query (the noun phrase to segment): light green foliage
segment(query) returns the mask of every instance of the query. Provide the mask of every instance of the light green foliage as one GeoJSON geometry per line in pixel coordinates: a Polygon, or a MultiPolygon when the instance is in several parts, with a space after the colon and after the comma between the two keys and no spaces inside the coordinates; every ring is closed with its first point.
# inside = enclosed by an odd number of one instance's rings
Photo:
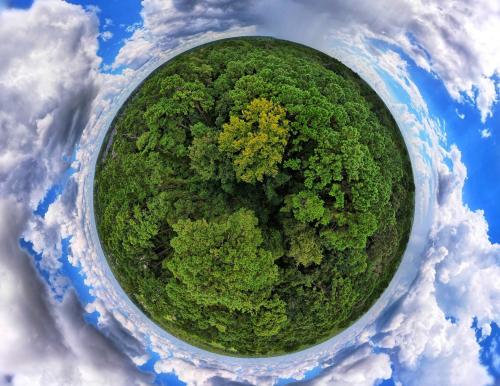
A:
{"type": "Polygon", "coordinates": [[[294,216],[297,220],[303,222],[307,223],[308,222],[319,221],[323,219],[325,215],[326,211],[323,200],[316,194],[309,191],[302,191],[296,194],[295,194],[290,197],[290,202],[294,216]]]}
{"type": "Polygon", "coordinates": [[[337,61],[307,47],[268,38],[241,38],[216,42],[184,53],[153,72],[126,102],[111,125],[110,133],[101,151],[95,179],[95,213],[101,241],[112,270],[129,297],[160,326],[192,344],[226,354],[262,356],[287,353],[312,345],[341,331],[362,315],[385,289],[399,263],[411,228],[414,190],[409,158],[396,124],[381,100],[359,77],[337,61]]]}
{"type": "Polygon", "coordinates": [[[285,223],[285,232],[289,240],[290,244],[288,255],[294,258],[297,264],[306,267],[312,264],[320,264],[323,258],[324,252],[319,238],[313,228],[302,223],[292,222],[285,223]]]}
{"type": "Polygon", "coordinates": [[[197,304],[205,306],[223,306],[232,311],[237,310],[244,312],[258,311],[271,293],[271,289],[278,277],[278,273],[272,253],[261,247],[263,240],[256,216],[250,211],[243,208],[231,215],[208,222],[204,219],[195,221],[189,220],[181,220],[172,227],[176,235],[170,242],[173,249],[172,257],[165,265],[193,297],[197,304]]]}
{"type": "Polygon", "coordinates": [[[286,309],[286,304],[278,298],[274,298],[267,301],[252,317],[253,330],[256,336],[261,337],[271,337],[279,333],[287,320],[286,309]]]}

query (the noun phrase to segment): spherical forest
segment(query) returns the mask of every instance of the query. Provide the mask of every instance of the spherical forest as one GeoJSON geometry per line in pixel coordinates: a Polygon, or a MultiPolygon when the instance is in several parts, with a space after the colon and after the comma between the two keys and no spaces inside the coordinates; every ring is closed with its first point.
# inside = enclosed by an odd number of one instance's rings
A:
{"type": "Polygon", "coordinates": [[[410,161],[402,135],[384,103],[360,77],[335,59],[305,46],[270,38],[250,37],[217,41],[182,53],[154,71],[128,98],[113,121],[100,152],[95,174],[94,207],[100,241],[113,274],[132,301],[152,320],[173,335],[206,350],[237,356],[272,356],[299,350],[323,341],[342,331],[365,313],[386,288],[397,269],[409,237],[414,212],[414,187],[410,161]]]}

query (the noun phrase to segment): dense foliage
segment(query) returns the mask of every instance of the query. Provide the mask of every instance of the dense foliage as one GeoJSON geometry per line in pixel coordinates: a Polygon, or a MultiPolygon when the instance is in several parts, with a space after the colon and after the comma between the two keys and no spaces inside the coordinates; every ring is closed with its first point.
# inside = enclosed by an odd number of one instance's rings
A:
{"type": "Polygon", "coordinates": [[[407,241],[413,214],[413,180],[406,148],[396,125],[382,101],[359,77],[337,61],[307,47],[267,38],[240,38],[211,43],[178,56],[155,71],[130,97],[115,119],[100,156],[95,181],[95,205],[99,233],[107,258],[120,284],[138,306],[165,329],[195,345],[221,352],[240,355],[270,355],[293,351],[322,341],[343,329],[365,312],[388,284],[397,267],[407,241]]]}

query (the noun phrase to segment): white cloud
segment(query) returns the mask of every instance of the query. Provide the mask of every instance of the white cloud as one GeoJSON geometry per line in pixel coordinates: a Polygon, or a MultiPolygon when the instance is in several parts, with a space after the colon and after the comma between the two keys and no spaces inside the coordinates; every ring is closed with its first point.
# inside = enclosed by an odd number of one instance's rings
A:
{"type": "MultiPolygon", "coordinates": [[[[476,105],[479,110],[481,114],[481,119],[483,123],[487,120],[486,119],[492,116],[492,109],[493,105],[497,102],[498,96],[496,85],[496,81],[485,76],[483,76],[475,85],[476,89],[477,87],[476,105]]],[[[499,69],[495,69],[495,73],[499,71],[499,69]]]]}
{"type": "Polygon", "coordinates": [[[494,0],[482,0],[472,3],[464,1],[451,2],[444,0],[405,0],[397,2],[386,0],[371,2],[360,0],[348,1],[332,0],[321,0],[313,2],[298,0],[291,3],[282,1],[256,3],[259,9],[264,30],[278,33],[300,41],[317,40],[324,40],[325,31],[345,32],[353,37],[362,36],[380,39],[399,46],[422,68],[434,74],[443,81],[450,95],[457,101],[472,100],[480,110],[483,122],[491,115],[491,109],[497,98],[494,75],[500,72],[500,64],[496,53],[500,51],[500,41],[496,39],[499,23],[500,3],[494,0]],[[316,21],[311,28],[311,20],[316,21]]]}
{"type": "Polygon", "coordinates": [[[465,115],[464,113],[460,113],[457,108],[456,110],[455,108],[455,112],[457,115],[461,120],[465,119],[465,115]]]}
{"type": "Polygon", "coordinates": [[[0,96],[0,150],[5,168],[0,168],[0,182],[3,195],[14,194],[20,199],[26,198],[32,206],[41,199],[41,195],[66,165],[61,160],[61,156],[70,154],[87,120],[91,106],[91,102],[97,91],[95,73],[100,61],[96,55],[97,44],[95,37],[97,19],[90,14],[69,6],[50,1],[46,2],[36,2],[30,10],[5,10],[0,13],[0,82],[2,89],[0,96]],[[59,23],[52,23],[57,18],[59,23]]]}
{"type": "Polygon", "coordinates": [[[491,137],[492,133],[488,128],[485,128],[480,131],[480,134],[483,139],[487,139],[487,138],[491,137]]]}
{"type": "MultiPolygon", "coordinates": [[[[234,372],[218,368],[203,367],[198,364],[193,364],[188,361],[177,358],[171,358],[160,361],[155,364],[155,371],[159,373],[173,373],[181,375],[183,381],[192,386],[204,386],[211,385],[215,377],[216,378],[221,378],[227,381],[236,380],[237,376],[234,372]]],[[[272,382],[268,381],[263,381],[262,386],[272,386],[272,382]]]]}
{"type": "MultiPolygon", "coordinates": [[[[132,362],[111,343],[83,320],[81,307],[72,292],[68,292],[61,303],[54,302],[39,278],[30,257],[19,248],[19,240],[27,231],[27,224],[32,216],[32,211],[47,189],[68,165],[62,158],[71,154],[89,117],[92,101],[97,92],[99,59],[96,55],[98,27],[97,17],[80,7],[57,1],[36,1],[29,10],[0,10],[0,139],[0,291],[0,328],[2,336],[0,347],[0,379],[6,382],[10,379],[17,385],[134,385],[146,385],[151,379],[138,372],[132,362]]],[[[42,263],[49,271],[56,270],[61,236],[48,215],[47,233],[41,238],[32,233],[35,248],[45,251],[42,263]]],[[[40,227],[35,220],[31,227],[40,227]]]]}
{"type": "Polygon", "coordinates": [[[100,38],[105,42],[109,40],[113,37],[113,33],[110,31],[105,31],[100,34],[100,38]]]}
{"type": "Polygon", "coordinates": [[[348,356],[326,370],[308,384],[312,386],[327,386],[331,385],[346,386],[362,386],[373,385],[378,381],[391,378],[392,373],[390,356],[384,353],[374,354],[371,348],[367,347],[362,347],[351,353],[348,356]]]}
{"type": "Polygon", "coordinates": [[[477,318],[480,326],[489,324],[500,319],[500,285],[497,279],[500,272],[500,246],[489,242],[487,233],[488,227],[481,211],[473,212],[463,204],[462,192],[467,170],[460,159],[460,152],[453,146],[448,155],[454,166],[450,171],[444,162],[440,164],[440,203],[430,240],[430,244],[417,280],[413,286],[381,330],[386,335],[381,342],[382,347],[397,349],[397,358],[402,367],[400,376],[404,385],[432,385],[436,384],[471,385],[487,385],[493,381],[479,361],[479,347],[471,326],[473,318],[477,318]]]}
{"type": "Polygon", "coordinates": [[[131,361],[117,350],[97,331],[83,320],[81,307],[73,294],[69,292],[62,303],[54,303],[47,294],[45,287],[39,279],[29,256],[19,249],[18,238],[29,215],[29,210],[20,203],[2,198],[0,202],[0,219],[8,219],[8,226],[0,226],[0,309],[0,328],[2,332],[2,343],[0,347],[0,378],[9,375],[13,377],[15,385],[23,386],[74,385],[145,385],[149,383],[148,377],[137,373],[131,361]]]}
{"type": "Polygon", "coordinates": [[[135,25],[131,27],[132,35],[120,50],[112,67],[127,66],[133,68],[139,68],[151,59],[159,57],[167,51],[180,45],[189,45],[194,38],[197,42],[212,40],[219,38],[230,36],[246,35],[254,31],[252,27],[254,19],[251,9],[251,2],[240,0],[228,2],[227,0],[215,0],[207,2],[164,0],[143,0],[141,14],[143,21],[141,26],[135,25]]]}

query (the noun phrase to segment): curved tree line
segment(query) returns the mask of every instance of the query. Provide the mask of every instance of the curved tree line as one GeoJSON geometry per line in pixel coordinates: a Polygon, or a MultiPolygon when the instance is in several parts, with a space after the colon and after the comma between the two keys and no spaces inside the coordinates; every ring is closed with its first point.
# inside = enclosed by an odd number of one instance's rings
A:
{"type": "Polygon", "coordinates": [[[107,152],[102,151],[95,178],[95,205],[99,234],[111,268],[125,291],[153,320],[173,334],[203,348],[236,355],[272,355],[293,351],[317,343],[339,332],[365,312],[387,286],[401,259],[412,223],[414,186],[410,163],[403,139],[386,106],[367,84],[341,63],[308,47],[268,38],[238,38],[207,44],[174,58],[151,74],[125,103],[112,124],[113,142],[107,152]]]}

